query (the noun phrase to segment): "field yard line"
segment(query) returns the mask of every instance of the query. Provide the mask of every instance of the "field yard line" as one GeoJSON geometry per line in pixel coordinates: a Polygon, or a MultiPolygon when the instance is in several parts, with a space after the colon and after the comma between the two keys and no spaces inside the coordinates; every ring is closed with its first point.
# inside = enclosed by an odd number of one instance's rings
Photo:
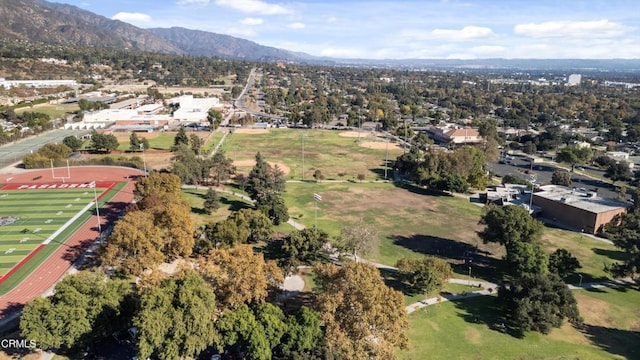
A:
{"type": "Polygon", "coordinates": [[[54,239],[62,232],[80,217],[83,213],[87,211],[93,206],[94,206],[94,202],[93,201],[88,204],[75,215],[56,231],[51,235],[44,241],[43,241],[42,245],[46,245],[48,244],[54,239]]]}

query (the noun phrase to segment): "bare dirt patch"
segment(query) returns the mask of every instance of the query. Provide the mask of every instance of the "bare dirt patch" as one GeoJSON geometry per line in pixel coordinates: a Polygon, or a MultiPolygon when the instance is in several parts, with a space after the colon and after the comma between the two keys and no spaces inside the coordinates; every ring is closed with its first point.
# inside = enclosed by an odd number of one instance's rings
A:
{"type": "Polygon", "coordinates": [[[585,320],[585,322],[592,325],[610,327],[616,327],[609,315],[611,304],[602,300],[596,299],[592,297],[586,296],[579,293],[575,295],[578,304],[578,308],[585,320]]]}
{"type": "MultiPolygon", "coordinates": [[[[255,166],[255,160],[237,160],[233,162],[233,165],[237,167],[251,167],[255,166]]],[[[277,165],[282,171],[284,175],[286,175],[290,173],[290,168],[284,164],[279,162],[268,162],[271,166],[275,166],[277,165]]]]}
{"type": "MultiPolygon", "coordinates": [[[[366,142],[361,142],[360,141],[359,146],[366,148],[373,149],[386,149],[387,147],[387,143],[385,142],[380,142],[368,141],[366,142]]],[[[393,150],[398,149],[402,149],[397,144],[393,143],[389,143],[388,145],[388,149],[392,149],[393,150]]]]}
{"type": "Polygon", "coordinates": [[[234,133],[241,134],[264,134],[269,133],[269,130],[267,129],[258,129],[244,128],[234,129],[234,133]]]}
{"type": "Polygon", "coordinates": [[[359,131],[361,132],[355,131],[343,131],[345,132],[341,132],[337,135],[344,137],[350,137],[354,138],[361,137],[365,137],[376,136],[372,133],[367,131],[359,131]]]}
{"type": "Polygon", "coordinates": [[[473,344],[474,344],[478,345],[482,343],[482,336],[479,330],[474,328],[469,328],[465,333],[465,338],[471,342],[473,344]]]}

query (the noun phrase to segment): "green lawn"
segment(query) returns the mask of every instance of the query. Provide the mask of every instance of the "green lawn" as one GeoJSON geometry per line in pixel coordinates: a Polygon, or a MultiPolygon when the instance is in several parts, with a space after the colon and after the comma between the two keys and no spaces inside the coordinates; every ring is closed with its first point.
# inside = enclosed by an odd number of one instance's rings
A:
{"type": "Polygon", "coordinates": [[[227,218],[231,211],[236,211],[245,208],[252,208],[252,204],[238,197],[226,193],[218,192],[221,200],[221,207],[216,211],[210,215],[205,214],[203,210],[204,195],[208,192],[206,188],[200,189],[182,189],[183,197],[191,207],[192,212],[191,213],[195,223],[198,224],[203,224],[221,221],[227,218]]]}
{"type": "MultiPolygon", "coordinates": [[[[284,164],[290,170],[287,179],[300,179],[302,174],[302,135],[306,134],[304,138],[304,176],[306,180],[313,179],[313,175],[316,169],[321,170],[326,179],[356,179],[358,174],[364,174],[367,180],[379,179],[383,177],[386,153],[385,149],[370,149],[358,145],[356,138],[340,136],[338,131],[324,130],[276,129],[269,129],[269,133],[259,134],[247,134],[235,133],[230,135],[225,142],[223,149],[230,158],[236,161],[253,160],[257,151],[261,152],[267,161],[284,164]]],[[[393,161],[402,151],[390,146],[388,160],[393,161]]],[[[383,141],[372,137],[365,138],[363,134],[363,139],[370,141],[383,141]]]]}
{"type": "Polygon", "coordinates": [[[64,117],[66,114],[74,112],[79,110],[79,106],[76,104],[43,104],[32,107],[26,107],[15,109],[15,112],[18,114],[25,112],[36,112],[43,113],[49,115],[52,119],[64,117]]]}
{"type": "MultiPolygon", "coordinates": [[[[521,339],[490,328],[500,323],[500,315],[494,307],[494,297],[485,296],[449,302],[445,302],[419,310],[409,315],[410,326],[408,336],[410,340],[409,349],[397,351],[398,358],[403,359],[519,359],[525,360],[542,359],[611,359],[638,358],[639,350],[638,331],[608,329],[617,335],[616,340],[601,336],[601,329],[588,325],[583,333],[567,324],[561,328],[555,329],[547,336],[535,333],[528,333],[521,339]]],[[[637,291],[631,290],[623,294],[625,305],[618,308],[622,316],[635,314],[634,320],[637,327],[637,303],[639,299],[637,291]]]]}
{"type": "MultiPolygon", "coordinates": [[[[158,136],[154,137],[149,136],[149,144],[151,149],[170,150],[174,143],[175,133],[163,133],[158,136]]],[[[118,148],[118,150],[123,151],[128,151],[130,147],[130,143],[127,137],[127,141],[120,141],[118,148]]],[[[145,138],[145,133],[139,133],[137,134],[140,139],[145,138]]]]}

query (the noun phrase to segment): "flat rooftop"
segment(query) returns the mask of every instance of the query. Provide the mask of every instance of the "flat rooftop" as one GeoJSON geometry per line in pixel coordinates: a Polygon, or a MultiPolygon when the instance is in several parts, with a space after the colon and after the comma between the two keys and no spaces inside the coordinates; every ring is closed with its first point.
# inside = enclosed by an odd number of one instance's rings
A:
{"type": "Polygon", "coordinates": [[[543,191],[535,192],[533,197],[538,197],[550,200],[594,213],[601,213],[622,208],[626,208],[629,204],[611,199],[599,197],[592,192],[586,191],[581,191],[577,189],[554,185],[548,185],[540,187],[543,191]]]}

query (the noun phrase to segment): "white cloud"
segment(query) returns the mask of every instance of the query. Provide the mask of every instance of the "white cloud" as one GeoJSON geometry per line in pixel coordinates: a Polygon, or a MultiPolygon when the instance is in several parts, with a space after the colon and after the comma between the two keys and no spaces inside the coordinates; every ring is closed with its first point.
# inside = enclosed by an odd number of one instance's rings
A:
{"type": "Polygon", "coordinates": [[[495,37],[495,33],[490,28],[474,26],[466,26],[459,30],[443,29],[435,29],[431,31],[424,31],[408,30],[402,32],[402,36],[406,38],[425,40],[431,40],[433,39],[449,41],[465,41],[490,38],[495,37]]]}
{"type": "Polygon", "coordinates": [[[358,58],[363,57],[364,51],[351,48],[325,48],[320,51],[320,56],[332,57],[345,58],[358,58]]]}
{"type": "Polygon", "coordinates": [[[264,20],[260,18],[254,18],[248,17],[241,20],[241,24],[246,25],[259,25],[264,23],[264,20]]]}
{"type": "Polygon", "coordinates": [[[630,30],[627,26],[617,23],[602,19],[597,21],[553,21],[538,23],[533,23],[519,24],[514,27],[514,33],[522,35],[536,38],[555,37],[593,37],[606,38],[619,36],[630,30]]]}
{"type": "Polygon", "coordinates": [[[178,0],[177,3],[179,5],[188,5],[192,4],[199,5],[208,5],[210,1],[211,0],[178,0]]]}
{"type": "Polygon", "coordinates": [[[326,19],[327,23],[334,23],[338,21],[337,17],[333,16],[331,16],[326,19]]]}
{"type": "MultiPolygon", "coordinates": [[[[292,10],[281,5],[277,4],[272,4],[259,0],[215,0],[215,5],[228,7],[241,12],[248,13],[252,13],[266,15],[293,14],[292,10]]],[[[197,0],[189,0],[192,1],[199,1],[197,0]]]]}
{"type": "Polygon", "coordinates": [[[110,19],[118,20],[129,23],[149,23],[153,20],[150,15],[142,13],[124,12],[120,12],[116,14],[110,19]]]}
{"type": "Polygon", "coordinates": [[[293,22],[295,23],[288,24],[287,27],[294,29],[302,29],[306,27],[307,26],[303,23],[299,22],[293,22]]]}

